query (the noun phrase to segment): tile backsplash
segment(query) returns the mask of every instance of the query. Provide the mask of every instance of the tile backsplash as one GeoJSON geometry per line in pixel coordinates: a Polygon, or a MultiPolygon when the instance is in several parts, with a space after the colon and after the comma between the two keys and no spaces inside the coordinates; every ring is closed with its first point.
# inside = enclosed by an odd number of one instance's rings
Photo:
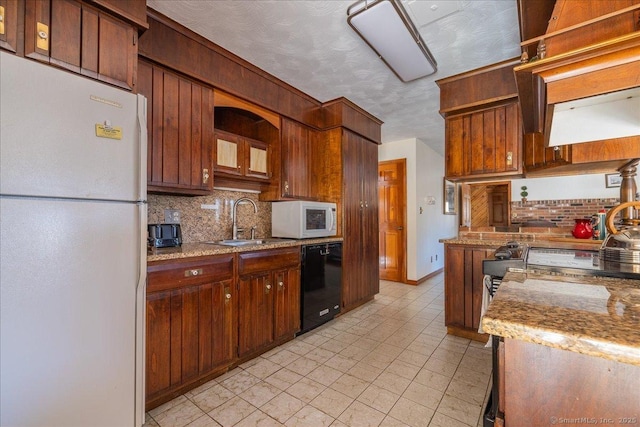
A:
{"type": "Polygon", "coordinates": [[[215,190],[211,195],[194,197],[184,196],[173,196],[148,194],[148,224],[164,223],[164,209],[174,209],[180,211],[180,222],[182,230],[183,243],[189,243],[213,240],[230,239],[232,235],[232,209],[234,201],[242,197],[248,197],[254,201],[258,208],[258,212],[254,213],[253,206],[248,203],[240,204],[237,209],[238,218],[237,223],[239,228],[246,228],[246,233],[239,233],[238,238],[250,238],[250,227],[256,226],[256,238],[264,238],[271,237],[271,203],[258,201],[258,194],[237,191],[215,190]]]}

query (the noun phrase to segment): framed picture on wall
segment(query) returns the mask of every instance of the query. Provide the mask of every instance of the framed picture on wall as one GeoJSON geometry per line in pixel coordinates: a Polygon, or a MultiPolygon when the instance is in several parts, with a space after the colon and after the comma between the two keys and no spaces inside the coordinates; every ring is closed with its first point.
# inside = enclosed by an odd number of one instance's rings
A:
{"type": "Polygon", "coordinates": [[[443,192],[443,213],[450,215],[456,215],[458,211],[457,188],[457,184],[448,180],[444,179],[443,192]]]}
{"type": "Polygon", "coordinates": [[[620,187],[621,186],[622,178],[620,174],[618,173],[615,173],[611,174],[607,174],[605,175],[606,181],[606,188],[620,187]]]}

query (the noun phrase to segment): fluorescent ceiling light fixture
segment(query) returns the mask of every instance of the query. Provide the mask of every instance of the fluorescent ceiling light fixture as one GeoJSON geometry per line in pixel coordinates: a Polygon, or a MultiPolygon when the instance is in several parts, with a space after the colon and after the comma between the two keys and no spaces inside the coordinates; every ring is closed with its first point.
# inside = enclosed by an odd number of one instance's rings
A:
{"type": "Polygon", "coordinates": [[[354,29],[396,75],[402,82],[408,82],[435,73],[438,65],[401,4],[399,0],[360,0],[349,7],[347,11],[349,25],[354,29]]]}

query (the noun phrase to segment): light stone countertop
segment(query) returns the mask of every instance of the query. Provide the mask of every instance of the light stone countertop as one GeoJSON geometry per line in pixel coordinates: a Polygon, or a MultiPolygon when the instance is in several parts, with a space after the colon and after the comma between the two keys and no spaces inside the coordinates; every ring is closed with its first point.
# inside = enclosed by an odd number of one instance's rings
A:
{"type": "Polygon", "coordinates": [[[149,248],[147,252],[147,262],[213,255],[252,251],[273,249],[277,248],[337,242],[343,242],[343,237],[326,237],[328,238],[306,239],[295,240],[293,239],[282,239],[282,241],[270,241],[275,239],[268,239],[270,243],[234,247],[221,245],[202,243],[183,243],[181,247],[161,248],[149,248]]]}
{"type": "Polygon", "coordinates": [[[486,333],[552,347],[640,366],[640,280],[597,277],[551,275],[528,272],[508,272],[499,287],[482,320],[482,327],[486,333]]]}

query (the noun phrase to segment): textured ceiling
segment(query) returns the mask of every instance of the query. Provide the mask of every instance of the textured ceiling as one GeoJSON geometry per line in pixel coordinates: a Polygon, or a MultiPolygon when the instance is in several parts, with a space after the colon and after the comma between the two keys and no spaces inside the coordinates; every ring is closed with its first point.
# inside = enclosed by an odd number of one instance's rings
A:
{"type": "Polygon", "coordinates": [[[425,142],[440,154],[444,154],[444,120],[439,114],[439,92],[435,80],[518,56],[520,52],[516,0],[479,1],[432,0],[402,0],[438,64],[438,71],[433,75],[407,83],[401,82],[347,24],[347,9],[354,1],[328,0],[147,0],[147,5],[322,102],[344,96],[383,121],[382,134],[383,143],[416,137],[425,142]]]}

